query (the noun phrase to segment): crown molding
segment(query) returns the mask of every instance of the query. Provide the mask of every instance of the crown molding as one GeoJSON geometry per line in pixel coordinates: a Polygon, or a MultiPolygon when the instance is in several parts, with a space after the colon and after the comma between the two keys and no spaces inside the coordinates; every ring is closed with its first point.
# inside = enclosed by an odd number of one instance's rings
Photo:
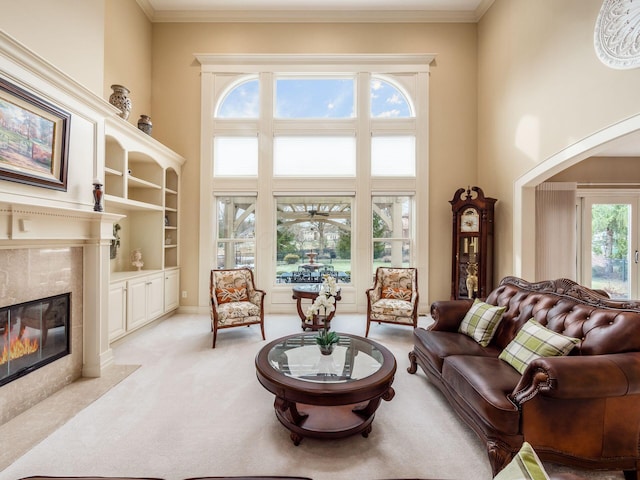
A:
{"type": "Polygon", "coordinates": [[[156,11],[148,0],[135,0],[138,4],[150,21],[154,23],[326,23],[477,23],[491,6],[495,0],[482,0],[475,11],[465,11],[403,10],[356,10],[352,9],[330,10],[312,9],[308,10],[258,9],[233,10],[229,9],[205,10],[166,10],[156,11]]]}

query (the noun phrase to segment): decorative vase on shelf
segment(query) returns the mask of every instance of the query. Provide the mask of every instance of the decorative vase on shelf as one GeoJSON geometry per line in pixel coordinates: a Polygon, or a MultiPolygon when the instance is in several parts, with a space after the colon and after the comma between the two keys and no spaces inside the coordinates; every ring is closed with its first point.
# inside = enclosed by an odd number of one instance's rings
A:
{"type": "Polygon", "coordinates": [[[109,98],[109,103],[120,109],[121,113],[118,115],[123,119],[127,120],[131,111],[132,104],[129,95],[130,92],[125,86],[115,84],[110,86],[113,91],[109,98]]]}
{"type": "Polygon", "coordinates": [[[141,115],[140,118],[137,123],[138,129],[151,136],[152,132],[152,124],[150,116],[146,115],[141,115]]]}

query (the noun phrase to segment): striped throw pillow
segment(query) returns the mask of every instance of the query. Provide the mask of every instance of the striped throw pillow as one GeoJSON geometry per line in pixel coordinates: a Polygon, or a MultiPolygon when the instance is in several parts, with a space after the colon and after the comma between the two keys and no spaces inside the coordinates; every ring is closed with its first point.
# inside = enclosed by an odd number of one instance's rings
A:
{"type": "Polygon", "coordinates": [[[521,374],[525,371],[531,361],[540,357],[563,356],[568,354],[580,340],[562,335],[546,328],[533,319],[530,319],[518,332],[515,337],[504,349],[498,357],[507,362],[521,374]]]}
{"type": "Polygon", "coordinates": [[[459,332],[471,337],[483,347],[488,346],[501,320],[506,307],[500,307],[491,305],[476,299],[473,304],[466,314],[458,329],[459,332]]]}

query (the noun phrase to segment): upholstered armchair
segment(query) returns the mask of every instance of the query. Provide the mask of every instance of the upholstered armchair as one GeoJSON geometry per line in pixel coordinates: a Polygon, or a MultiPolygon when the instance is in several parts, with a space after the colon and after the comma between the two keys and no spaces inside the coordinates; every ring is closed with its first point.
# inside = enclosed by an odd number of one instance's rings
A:
{"type": "Polygon", "coordinates": [[[365,337],[368,335],[371,322],[398,324],[409,325],[417,328],[418,310],[418,302],[419,296],[417,278],[417,268],[399,268],[377,267],[374,286],[366,291],[367,299],[367,321],[365,337]]]}
{"type": "Polygon", "coordinates": [[[264,325],[264,301],[265,291],[255,288],[253,273],[249,268],[241,268],[237,269],[220,269],[212,270],[210,276],[210,304],[213,338],[213,348],[215,348],[218,330],[220,329],[259,324],[261,329],[262,339],[265,340],[264,325]]]}

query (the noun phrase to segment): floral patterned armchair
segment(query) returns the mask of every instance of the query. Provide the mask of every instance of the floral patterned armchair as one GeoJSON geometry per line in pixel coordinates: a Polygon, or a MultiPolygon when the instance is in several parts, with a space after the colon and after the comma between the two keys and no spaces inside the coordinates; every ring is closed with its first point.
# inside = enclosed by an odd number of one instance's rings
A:
{"type": "Polygon", "coordinates": [[[377,267],[374,286],[366,291],[367,299],[367,323],[365,336],[368,336],[371,322],[411,325],[416,329],[418,316],[418,302],[419,296],[417,278],[417,268],[397,268],[377,267]]]}
{"type": "Polygon", "coordinates": [[[265,291],[255,288],[253,273],[250,269],[244,268],[237,269],[222,269],[212,270],[210,276],[210,304],[213,338],[213,348],[215,348],[218,330],[220,329],[259,324],[261,329],[262,339],[265,340],[264,325],[264,301],[265,291]]]}

